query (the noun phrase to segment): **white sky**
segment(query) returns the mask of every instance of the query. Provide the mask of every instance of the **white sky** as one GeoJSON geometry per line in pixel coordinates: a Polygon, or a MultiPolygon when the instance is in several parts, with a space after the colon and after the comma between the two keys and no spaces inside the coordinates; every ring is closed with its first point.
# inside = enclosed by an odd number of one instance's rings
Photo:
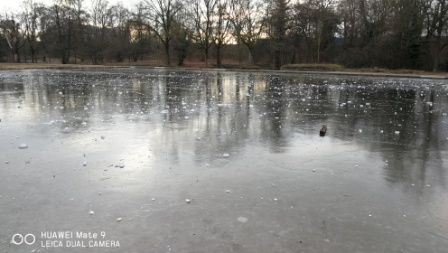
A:
{"type": "MultiPolygon", "coordinates": [[[[11,13],[9,12],[17,13],[21,11],[21,7],[23,0],[0,0],[0,13],[2,14],[6,12],[11,13]]],[[[109,4],[110,5],[117,4],[115,3],[122,2],[124,7],[128,7],[126,8],[131,9],[140,1],[138,0],[108,0],[109,4]]],[[[43,3],[47,6],[49,6],[53,4],[54,0],[34,0],[35,2],[39,2],[43,3]]],[[[91,1],[93,0],[84,0],[83,6],[88,10],[92,7],[91,1]]]]}

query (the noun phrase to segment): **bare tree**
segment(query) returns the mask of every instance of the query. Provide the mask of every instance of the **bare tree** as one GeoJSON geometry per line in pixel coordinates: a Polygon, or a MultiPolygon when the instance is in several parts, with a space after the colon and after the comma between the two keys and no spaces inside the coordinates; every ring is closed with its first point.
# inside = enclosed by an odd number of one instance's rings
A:
{"type": "Polygon", "coordinates": [[[146,18],[149,22],[147,24],[150,30],[159,38],[162,43],[164,47],[166,58],[166,64],[169,65],[171,64],[170,57],[170,43],[175,36],[173,29],[173,26],[176,21],[177,14],[182,10],[183,6],[182,2],[179,0],[144,0],[146,11],[146,18]]]}
{"type": "Polygon", "coordinates": [[[287,29],[287,25],[289,18],[288,14],[289,4],[289,0],[268,0],[267,21],[269,25],[269,35],[272,41],[273,48],[274,54],[274,60],[273,69],[280,69],[282,62],[282,57],[284,45],[287,29]]]}
{"type": "Polygon", "coordinates": [[[23,11],[21,15],[22,22],[24,26],[24,36],[28,44],[30,51],[32,64],[37,62],[36,54],[37,55],[40,44],[38,40],[39,36],[39,25],[40,17],[43,13],[43,8],[44,8],[42,3],[37,3],[32,0],[24,0],[22,6],[23,4],[23,11]]]}
{"type": "Polygon", "coordinates": [[[48,8],[45,9],[45,13],[41,17],[41,39],[46,42],[47,49],[50,52],[59,56],[63,64],[67,64],[72,56],[76,56],[85,49],[81,47],[83,38],[84,26],[87,22],[88,17],[82,5],[83,0],[55,0],[54,4],[48,8]]]}
{"type": "Polygon", "coordinates": [[[93,64],[99,64],[103,62],[104,58],[104,50],[109,46],[109,41],[106,36],[107,36],[107,31],[110,26],[109,21],[112,14],[109,6],[109,2],[106,0],[92,0],[92,5],[90,17],[92,24],[89,28],[90,32],[86,34],[86,40],[87,51],[91,59],[93,64]]]}
{"type": "Polygon", "coordinates": [[[310,0],[302,3],[297,3],[292,7],[291,32],[301,38],[306,45],[307,57],[307,61],[313,61],[320,62],[322,57],[322,52],[333,42],[339,22],[333,7],[333,0],[310,0]],[[312,51],[312,55],[308,53],[312,51]]]}
{"type": "Polygon", "coordinates": [[[222,49],[230,40],[230,28],[231,26],[228,17],[228,2],[226,1],[222,2],[218,0],[217,8],[216,21],[212,33],[213,41],[216,47],[216,63],[217,67],[221,67],[222,63],[222,49]]]}
{"type": "Polygon", "coordinates": [[[213,33],[214,25],[216,21],[215,18],[218,1],[216,0],[192,0],[192,7],[191,16],[194,23],[194,42],[203,50],[206,66],[208,66],[209,51],[213,43],[213,33]]]}
{"type": "Polygon", "coordinates": [[[262,35],[266,26],[266,23],[264,19],[265,16],[264,11],[266,10],[263,6],[263,2],[254,0],[230,0],[230,4],[229,19],[233,27],[233,34],[236,39],[238,43],[241,43],[247,47],[249,54],[248,59],[250,66],[255,64],[253,56],[253,52],[257,41],[262,35]]]}
{"type": "Polygon", "coordinates": [[[448,41],[442,39],[447,35],[448,31],[448,0],[421,0],[422,8],[424,15],[424,21],[426,36],[434,45],[433,62],[432,71],[439,71],[440,55],[443,49],[448,45],[448,41]]]}
{"type": "Polygon", "coordinates": [[[14,17],[12,16],[7,16],[2,20],[0,22],[0,28],[2,33],[7,41],[9,47],[11,51],[12,57],[14,62],[20,63],[20,49],[24,46],[25,42],[25,40],[23,36],[21,28],[20,23],[16,22],[14,17]]]}
{"type": "Polygon", "coordinates": [[[122,62],[128,54],[130,46],[131,40],[130,26],[131,24],[131,12],[120,3],[119,3],[110,7],[111,14],[109,17],[108,24],[112,29],[111,34],[112,32],[110,44],[109,53],[113,60],[118,62],[122,62]]]}

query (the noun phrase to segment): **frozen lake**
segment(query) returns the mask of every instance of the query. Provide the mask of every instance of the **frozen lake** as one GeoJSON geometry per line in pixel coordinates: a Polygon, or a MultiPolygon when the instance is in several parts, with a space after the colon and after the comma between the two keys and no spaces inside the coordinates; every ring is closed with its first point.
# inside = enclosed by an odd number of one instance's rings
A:
{"type": "Polygon", "coordinates": [[[104,71],[0,71],[0,253],[35,252],[308,252],[392,252],[397,253],[448,252],[448,81],[316,75],[178,71],[133,69],[104,71]],[[329,128],[324,138],[318,135],[323,123],[329,128]]]}

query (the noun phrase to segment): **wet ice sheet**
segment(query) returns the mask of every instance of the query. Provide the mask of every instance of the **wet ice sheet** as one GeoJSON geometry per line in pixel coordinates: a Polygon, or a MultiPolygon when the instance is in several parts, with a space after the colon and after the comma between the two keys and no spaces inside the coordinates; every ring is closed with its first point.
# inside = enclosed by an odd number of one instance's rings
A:
{"type": "Polygon", "coordinates": [[[322,76],[265,75],[245,73],[144,71],[146,70],[105,72],[47,71],[0,72],[0,173],[2,181],[0,185],[0,250],[10,252],[62,252],[57,248],[41,248],[43,231],[67,231],[106,232],[106,239],[119,241],[121,248],[100,248],[64,249],[65,252],[161,252],[443,252],[448,246],[448,201],[446,193],[447,121],[447,83],[426,80],[391,79],[387,80],[322,76]],[[11,245],[11,237],[17,233],[38,235],[36,245],[11,245]],[[319,137],[320,124],[328,124],[326,137],[319,137]]]}

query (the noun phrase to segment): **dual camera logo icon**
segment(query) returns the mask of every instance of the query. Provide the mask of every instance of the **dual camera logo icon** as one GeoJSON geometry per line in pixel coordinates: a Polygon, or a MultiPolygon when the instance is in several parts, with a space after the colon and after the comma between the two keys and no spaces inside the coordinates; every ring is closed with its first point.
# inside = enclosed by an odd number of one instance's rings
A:
{"type": "Polygon", "coordinates": [[[31,245],[35,243],[36,239],[35,235],[31,234],[21,235],[23,234],[14,234],[12,238],[11,243],[18,245],[20,245],[24,243],[28,245],[31,245]]]}

